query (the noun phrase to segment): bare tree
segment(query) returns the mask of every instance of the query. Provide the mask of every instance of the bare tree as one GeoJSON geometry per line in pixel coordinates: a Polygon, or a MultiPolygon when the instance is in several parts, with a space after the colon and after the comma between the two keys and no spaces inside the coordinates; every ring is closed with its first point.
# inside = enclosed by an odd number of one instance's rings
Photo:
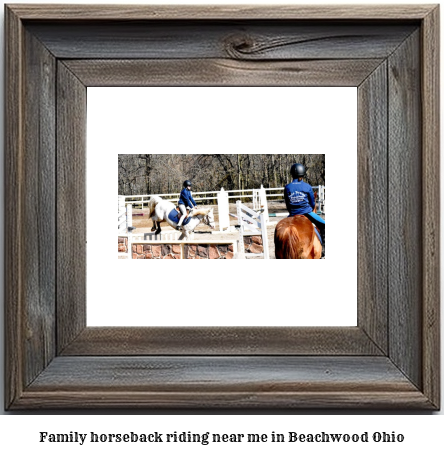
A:
{"type": "Polygon", "coordinates": [[[170,154],[137,154],[132,155],[118,155],[118,188],[119,194],[128,195],[178,193],[181,189],[183,181],[189,179],[193,181],[193,191],[205,191],[218,190],[222,187],[228,190],[236,190],[258,188],[262,185],[267,188],[282,187],[291,181],[290,170],[293,163],[302,163],[307,169],[306,180],[312,185],[325,185],[325,155],[320,154],[170,154]]]}

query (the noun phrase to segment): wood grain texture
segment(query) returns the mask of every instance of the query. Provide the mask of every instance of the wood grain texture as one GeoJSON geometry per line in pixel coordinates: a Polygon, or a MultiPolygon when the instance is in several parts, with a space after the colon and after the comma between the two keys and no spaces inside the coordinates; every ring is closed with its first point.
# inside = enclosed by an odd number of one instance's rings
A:
{"type": "Polygon", "coordinates": [[[172,20],[176,19],[185,20],[216,20],[269,19],[286,20],[290,19],[317,20],[421,20],[437,5],[319,5],[289,5],[267,6],[243,5],[209,5],[205,6],[155,5],[146,6],[140,5],[80,5],[38,5],[12,4],[7,6],[19,17],[24,20],[62,20],[66,21],[79,20],[172,20]]]}
{"type": "Polygon", "coordinates": [[[422,153],[423,167],[422,171],[423,223],[423,250],[422,254],[423,268],[423,321],[422,325],[424,350],[423,355],[423,389],[433,403],[439,406],[440,402],[440,335],[439,331],[440,313],[440,224],[440,190],[440,139],[439,134],[440,116],[439,112],[440,98],[440,84],[439,61],[440,44],[439,33],[439,5],[424,19],[421,38],[422,48],[422,53],[425,57],[422,68],[422,107],[423,111],[422,124],[423,133],[422,140],[422,153]]]}
{"type": "MultiPolygon", "coordinates": [[[[91,390],[59,392],[55,389],[51,391],[43,390],[25,392],[20,401],[14,404],[14,410],[47,408],[52,409],[141,409],[152,408],[156,410],[163,409],[199,409],[204,410],[223,409],[237,413],[239,409],[248,412],[254,411],[260,414],[261,408],[266,415],[272,409],[288,413],[289,409],[317,409],[321,410],[338,409],[381,410],[434,410],[422,393],[415,391],[401,392],[395,389],[381,392],[355,392],[350,384],[344,384],[342,391],[328,391],[312,392],[304,391],[271,393],[267,391],[239,392],[195,392],[191,393],[181,392],[168,393],[158,392],[152,393],[140,391],[114,392],[98,390],[91,390]]],[[[228,384],[227,390],[231,389],[228,384]]]]}
{"type": "Polygon", "coordinates": [[[22,320],[23,316],[22,269],[22,245],[21,241],[23,233],[22,208],[22,199],[23,129],[23,118],[22,114],[23,88],[21,73],[21,62],[23,29],[18,18],[8,10],[5,10],[5,127],[6,131],[5,140],[5,213],[9,215],[5,219],[5,332],[5,408],[9,407],[22,394],[23,388],[23,343],[22,320]]]}
{"type": "Polygon", "coordinates": [[[357,86],[383,61],[379,59],[290,61],[270,61],[244,62],[225,59],[180,59],[175,60],[64,60],[65,65],[87,86],[237,86],[357,86]]]}
{"type": "Polygon", "coordinates": [[[419,56],[420,35],[418,30],[388,60],[389,129],[388,184],[389,233],[388,240],[389,266],[389,356],[413,383],[420,387],[422,383],[422,318],[421,314],[423,287],[428,285],[422,282],[422,174],[421,135],[421,72],[419,56]]]}
{"type": "Polygon", "coordinates": [[[387,325],[388,321],[388,302],[387,298],[388,286],[388,201],[387,148],[388,144],[387,79],[387,65],[385,60],[364,82],[358,90],[358,247],[358,325],[380,348],[384,354],[388,353],[387,325]]]}
{"type": "Polygon", "coordinates": [[[57,232],[57,346],[59,352],[76,337],[86,325],[86,176],[86,87],[59,61],[57,73],[57,232]]]}
{"type": "Polygon", "coordinates": [[[376,26],[368,23],[354,24],[308,24],[304,21],[287,22],[259,21],[204,21],[156,21],[131,23],[124,22],[114,23],[85,22],[79,23],[30,23],[27,28],[58,58],[97,59],[157,59],[228,58],[233,60],[334,59],[386,58],[418,27],[412,24],[387,25],[381,22],[376,26]]]}
{"type": "Polygon", "coordinates": [[[220,327],[205,328],[175,327],[150,328],[146,327],[137,328],[125,327],[87,327],[60,355],[65,356],[94,356],[117,355],[123,356],[146,355],[336,355],[382,355],[381,351],[362,329],[356,327],[346,328],[335,327],[327,328],[266,327],[262,328],[220,327]]]}
{"type": "Polygon", "coordinates": [[[6,291],[7,344],[6,371],[7,375],[5,401],[7,405],[19,395],[51,361],[55,353],[55,225],[54,220],[55,196],[55,60],[36,39],[24,31],[16,17],[7,12],[6,17],[8,38],[6,54],[8,98],[6,109],[7,134],[6,145],[6,224],[5,229],[7,266],[6,291]],[[24,73],[30,74],[28,79],[23,78],[24,73]]]}
{"type": "Polygon", "coordinates": [[[23,277],[27,278],[23,285],[24,300],[26,304],[23,308],[25,320],[24,328],[25,334],[24,343],[26,372],[24,379],[25,385],[30,384],[55,355],[55,260],[55,175],[56,121],[55,59],[41,44],[36,38],[26,32],[24,54],[25,71],[28,76],[25,80],[24,91],[25,113],[24,117],[23,170],[23,179],[26,186],[23,193],[23,226],[23,277]]]}
{"type": "Polygon", "coordinates": [[[133,407],[140,408],[148,405],[158,408],[187,408],[196,407],[203,408],[290,407],[382,408],[414,407],[429,408],[428,400],[384,357],[226,357],[175,357],[58,357],[27,391],[16,407],[37,407],[43,403],[52,407],[133,407]]]}

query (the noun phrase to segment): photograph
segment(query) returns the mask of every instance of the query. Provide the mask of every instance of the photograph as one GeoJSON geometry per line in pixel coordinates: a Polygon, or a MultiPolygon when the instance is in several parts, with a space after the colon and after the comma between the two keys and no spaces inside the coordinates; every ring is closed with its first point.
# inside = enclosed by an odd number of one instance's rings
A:
{"type": "Polygon", "coordinates": [[[213,327],[286,326],[290,318],[299,326],[357,325],[356,289],[357,207],[357,90],[352,87],[175,87],[88,87],[86,167],[86,268],[87,324],[94,326],[213,327]],[[288,261],[212,262],[132,262],[116,261],[115,203],[118,202],[117,259],[327,259],[325,226],[327,173],[329,181],[328,261],[289,265],[288,261]],[[166,295],[174,282],[182,290],[193,283],[199,294],[184,305],[166,295]],[[300,283],[297,304],[284,300],[285,284],[300,283]],[[346,239],[343,239],[343,205],[347,206],[346,239]],[[330,307],[329,298],[343,302],[339,309],[330,307]],[[254,313],[250,306],[239,306],[239,302],[249,302],[254,295],[254,313]],[[206,301],[211,301],[216,311],[208,312],[206,301]],[[349,253],[342,255],[345,241],[349,253]],[[153,310],[153,302],[163,303],[153,310]]]}
{"type": "Polygon", "coordinates": [[[118,154],[118,259],[325,259],[325,154],[118,154]]]}

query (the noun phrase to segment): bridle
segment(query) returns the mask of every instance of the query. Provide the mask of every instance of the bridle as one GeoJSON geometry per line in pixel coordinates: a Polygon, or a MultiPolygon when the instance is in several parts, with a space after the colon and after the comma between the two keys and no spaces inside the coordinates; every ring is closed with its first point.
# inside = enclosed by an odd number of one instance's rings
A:
{"type": "Polygon", "coordinates": [[[210,220],[209,213],[207,213],[203,218],[202,220],[206,225],[211,227],[211,223],[214,223],[214,220],[213,222],[210,220]]]}

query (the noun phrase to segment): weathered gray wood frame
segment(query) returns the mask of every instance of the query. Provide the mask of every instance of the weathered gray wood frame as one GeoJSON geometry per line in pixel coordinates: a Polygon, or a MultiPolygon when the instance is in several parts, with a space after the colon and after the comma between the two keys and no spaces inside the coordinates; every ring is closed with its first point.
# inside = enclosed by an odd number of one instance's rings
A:
{"type": "Polygon", "coordinates": [[[215,407],[406,408],[438,409],[440,405],[439,375],[439,11],[437,5],[316,7],[191,7],[6,5],[6,319],[6,409],[112,407],[215,407]],[[294,86],[345,85],[358,87],[358,327],[345,328],[86,328],[85,185],[86,87],[95,85],[283,85],[294,86]]]}

